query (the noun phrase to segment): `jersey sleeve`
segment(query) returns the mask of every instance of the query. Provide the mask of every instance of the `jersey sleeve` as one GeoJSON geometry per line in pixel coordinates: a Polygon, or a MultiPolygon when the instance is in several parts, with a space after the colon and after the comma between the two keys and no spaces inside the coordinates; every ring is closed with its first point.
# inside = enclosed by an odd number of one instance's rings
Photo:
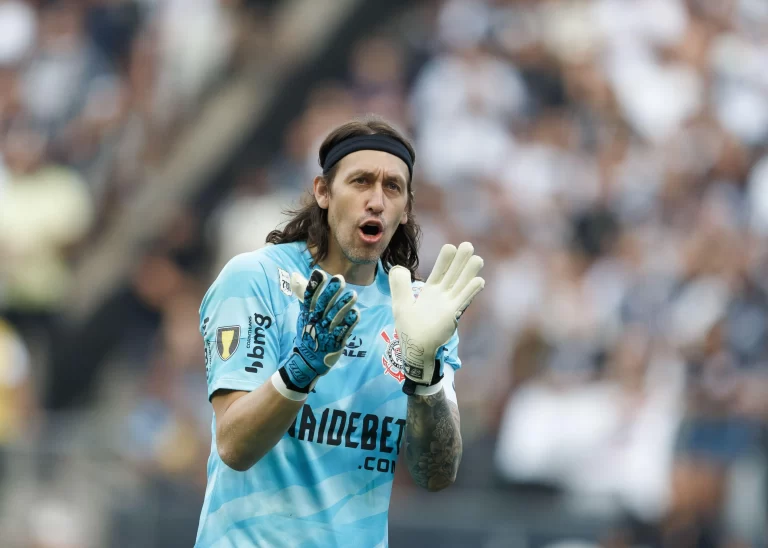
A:
{"type": "Polygon", "coordinates": [[[206,293],[200,308],[200,330],[203,337],[209,400],[217,390],[224,389],[251,391],[264,383],[277,368],[279,357],[279,343],[280,339],[278,313],[270,296],[270,286],[263,264],[257,260],[238,255],[228,263],[206,293]]]}
{"type": "Polygon", "coordinates": [[[443,346],[444,358],[445,364],[449,364],[454,370],[458,370],[462,364],[461,360],[458,355],[458,347],[459,341],[458,330],[455,330],[454,333],[447,343],[443,346]]]}
{"type": "Polygon", "coordinates": [[[456,330],[453,335],[446,344],[442,347],[443,351],[444,366],[443,371],[444,376],[443,381],[443,389],[448,400],[458,405],[458,401],[456,393],[455,380],[455,371],[461,367],[461,361],[458,355],[458,330],[456,330]]]}

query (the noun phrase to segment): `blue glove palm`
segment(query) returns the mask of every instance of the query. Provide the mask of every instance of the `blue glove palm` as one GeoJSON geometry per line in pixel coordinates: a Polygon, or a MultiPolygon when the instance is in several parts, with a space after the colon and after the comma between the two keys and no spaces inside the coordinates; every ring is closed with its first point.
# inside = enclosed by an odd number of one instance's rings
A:
{"type": "Polygon", "coordinates": [[[359,310],[355,306],[358,297],[355,291],[345,289],[345,281],[342,275],[335,275],[328,280],[327,276],[322,270],[314,270],[308,281],[296,273],[292,275],[291,286],[301,301],[294,352],[288,359],[283,368],[288,378],[286,384],[293,390],[308,392],[314,385],[317,378],[328,373],[342,354],[346,341],[360,318],[359,310]]]}

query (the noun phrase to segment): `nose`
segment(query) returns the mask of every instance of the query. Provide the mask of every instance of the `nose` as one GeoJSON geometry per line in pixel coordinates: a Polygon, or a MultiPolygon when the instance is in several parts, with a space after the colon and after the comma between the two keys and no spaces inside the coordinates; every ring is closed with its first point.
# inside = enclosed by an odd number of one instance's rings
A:
{"type": "Polygon", "coordinates": [[[373,213],[377,214],[383,212],[384,206],[384,197],[383,188],[381,184],[372,185],[367,201],[367,210],[373,213]]]}

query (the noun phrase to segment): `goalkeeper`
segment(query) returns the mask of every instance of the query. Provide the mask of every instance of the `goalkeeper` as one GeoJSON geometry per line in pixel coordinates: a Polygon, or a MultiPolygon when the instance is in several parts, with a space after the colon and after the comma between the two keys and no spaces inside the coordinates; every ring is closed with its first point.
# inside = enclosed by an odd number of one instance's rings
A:
{"type": "Polygon", "coordinates": [[[329,134],[318,151],[323,174],[314,179],[312,198],[282,229],[269,234],[267,247],[237,256],[226,265],[205,296],[200,309],[201,332],[204,338],[208,392],[214,410],[212,448],[208,463],[208,483],[195,546],[387,546],[387,511],[400,450],[417,485],[434,492],[454,482],[462,452],[457,401],[453,385],[454,371],[459,368],[457,320],[485,283],[477,276],[483,264],[470,243],[444,246],[425,284],[415,280],[418,263],[417,248],[420,232],[412,217],[414,148],[396,129],[377,117],[347,122],[329,134]]]}

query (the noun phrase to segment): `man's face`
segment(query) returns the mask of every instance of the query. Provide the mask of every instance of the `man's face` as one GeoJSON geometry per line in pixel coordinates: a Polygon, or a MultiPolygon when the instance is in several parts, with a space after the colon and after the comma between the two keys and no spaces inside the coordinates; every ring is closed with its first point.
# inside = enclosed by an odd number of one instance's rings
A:
{"type": "Polygon", "coordinates": [[[398,226],[407,222],[406,208],[408,200],[407,181],[409,175],[407,165],[400,158],[385,152],[364,150],[352,153],[341,160],[330,188],[320,178],[316,178],[314,185],[315,196],[321,208],[327,209],[331,235],[330,246],[336,245],[347,259],[354,264],[375,263],[387,247],[398,226]]]}

